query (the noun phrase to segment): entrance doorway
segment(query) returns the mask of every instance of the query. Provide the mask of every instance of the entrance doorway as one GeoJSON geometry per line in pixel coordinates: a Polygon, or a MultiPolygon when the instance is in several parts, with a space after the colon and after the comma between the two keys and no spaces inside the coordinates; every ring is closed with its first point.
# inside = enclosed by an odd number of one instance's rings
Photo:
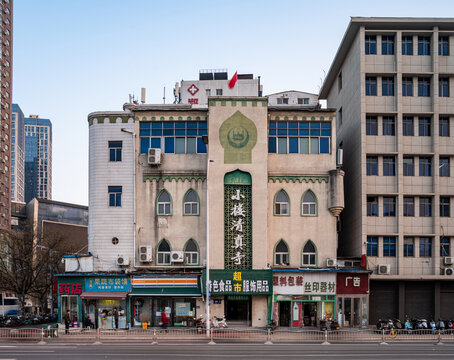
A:
{"type": "Polygon", "coordinates": [[[313,302],[303,303],[303,312],[304,326],[317,326],[316,322],[318,317],[317,314],[317,303],[313,302]]]}
{"type": "Polygon", "coordinates": [[[279,304],[279,326],[286,327],[290,327],[291,313],[291,302],[289,301],[280,301],[279,304]]]}
{"type": "Polygon", "coordinates": [[[225,303],[226,313],[226,320],[242,322],[249,322],[251,319],[251,300],[231,300],[227,299],[225,303]]]}

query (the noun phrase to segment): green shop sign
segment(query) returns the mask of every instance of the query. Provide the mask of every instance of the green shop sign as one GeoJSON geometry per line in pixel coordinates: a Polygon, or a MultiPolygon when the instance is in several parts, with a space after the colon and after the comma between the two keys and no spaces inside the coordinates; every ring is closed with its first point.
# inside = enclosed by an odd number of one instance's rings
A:
{"type": "MultiPolygon", "coordinates": [[[[273,292],[272,270],[257,270],[237,269],[235,270],[210,270],[210,281],[209,286],[211,295],[271,295],[273,292]]],[[[203,281],[206,285],[206,270],[203,270],[203,281]]],[[[201,290],[206,293],[206,288],[204,285],[201,290]]]]}

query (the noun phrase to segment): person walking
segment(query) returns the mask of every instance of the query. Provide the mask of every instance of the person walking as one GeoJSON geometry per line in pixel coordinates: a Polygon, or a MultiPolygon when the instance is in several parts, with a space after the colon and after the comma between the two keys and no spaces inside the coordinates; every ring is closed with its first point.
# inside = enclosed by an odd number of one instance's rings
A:
{"type": "Polygon", "coordinates": [[[70,315],[70,310],[67,310],[67,311],[64,317],[65,329],[65,334],[69,334],[69,326],[72,320],[71,313],[70,315]]]}
{"type": "Polygon", "coordinates": [[[167,330],[167,326],[169,322],[169,318],[167,313],[166,312],[164,308],[161,313],[161,325],[163,330],[167,330]]]}
{"type": "Polygon", "coordinates": [[[115,328],[116,329],[118,329],[119,319],[119,314],[116,307],[113,310],[113,314],[112,314],[114,318],[115,328]]]}

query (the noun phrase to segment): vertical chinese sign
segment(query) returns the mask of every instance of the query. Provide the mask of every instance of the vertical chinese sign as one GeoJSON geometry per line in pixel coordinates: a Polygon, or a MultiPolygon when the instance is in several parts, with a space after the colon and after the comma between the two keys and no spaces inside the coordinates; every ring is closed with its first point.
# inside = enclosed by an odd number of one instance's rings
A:
{"type": "Polygon", "coordinates": [[[252,269],[252,180],[250,174],[238,170],[231,173],[226,174],[224,180],[224,265],[225,269],[252,269]]]}

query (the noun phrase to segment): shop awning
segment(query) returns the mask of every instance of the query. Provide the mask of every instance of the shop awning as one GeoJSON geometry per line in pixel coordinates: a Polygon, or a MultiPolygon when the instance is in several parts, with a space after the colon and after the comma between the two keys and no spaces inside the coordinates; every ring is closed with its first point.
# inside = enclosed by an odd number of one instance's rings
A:
{"type": "Polygon", "coordinates": [[[200,297],[201,295],[200,290],[196,288],[134,288],[129,294],[129,296],[182,296],[191,297],[195,296],[200,297]]]}
{"type": "Polygon", "coordinates": [[[119,291],[115,292],[84,292],[81,294],[81,298],[84,299],[97,299],[108,300],[112,299],[125,300],[127,296],[128,292],[122,292],[119,291]]]}

